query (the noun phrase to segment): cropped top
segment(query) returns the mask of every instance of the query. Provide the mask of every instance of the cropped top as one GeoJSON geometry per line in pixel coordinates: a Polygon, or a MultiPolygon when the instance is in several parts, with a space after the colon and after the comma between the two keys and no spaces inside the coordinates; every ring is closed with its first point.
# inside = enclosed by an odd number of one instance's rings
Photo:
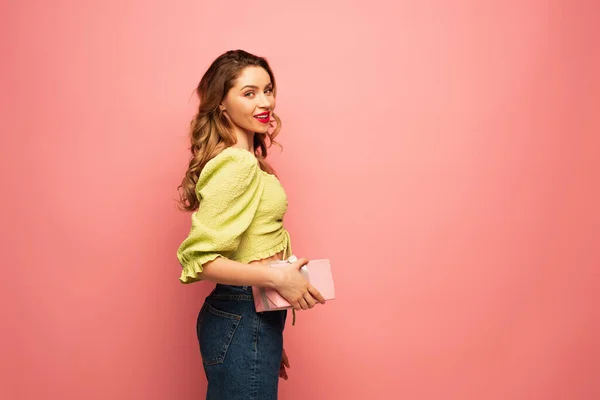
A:
{"type": "Polygon", "coordinates": [[[182,283],[190,283],[202,280],[200,275],[204,264],[220,256],[244,263],[269,257],[283,250],[284,260],[292,255],[290,236],[283,226],[283,219],[288,207],[287,196],[278,178],[260,169],[258,160],[250,151],[235,147],[228,147],[212,159],[206,163],[199,176],[196,186],[196,194],[199,200],[199,208],[191,215],[191,227],[188,235],[177,250],[177,257],[183,269],[179,278],[182,283]]]}

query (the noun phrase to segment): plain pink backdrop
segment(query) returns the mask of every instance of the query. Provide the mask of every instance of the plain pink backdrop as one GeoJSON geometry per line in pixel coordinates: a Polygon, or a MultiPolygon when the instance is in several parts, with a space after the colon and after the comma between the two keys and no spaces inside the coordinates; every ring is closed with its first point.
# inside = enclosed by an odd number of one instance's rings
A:
{"type": "Polygon", "coordinates": [[[187,126],[197,104],[191,93],[211,61],[225,50],[241,48],[267,57],[276,73],[283,153],[273,146],[270,157],[287,191],[290,208],[285,220],[297,256],[332,259],[338,299],[298,315],[297,327],[286,327],[285,345],[291,361],[290,380],[281,384],[281,399],[467,399],[596,399],[600,397],[600,281],[600,151],[599,6],[594,1],[368,1],[240,2],[108,0],[100,1],[6,1],[0,3],[2,173],[2,324],[0,399],[201,399],[206,385],[195,335],[195,319],[209,284],[180,285],[176,249],[189,230],[189,215],[176,211],[174,200],[188,159],[187,126]]]}

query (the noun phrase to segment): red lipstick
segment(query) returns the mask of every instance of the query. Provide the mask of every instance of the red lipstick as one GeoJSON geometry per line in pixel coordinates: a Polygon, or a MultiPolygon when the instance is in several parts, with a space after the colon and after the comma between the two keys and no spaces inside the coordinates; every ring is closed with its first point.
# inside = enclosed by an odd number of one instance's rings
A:
{"type": "Polygon", "coordinates": [[[265,113],[258,114],[254,116],[259,122],[264,123],[269,123],[270,119],[270,113],[268,112],[263,112],[265,113]]]}

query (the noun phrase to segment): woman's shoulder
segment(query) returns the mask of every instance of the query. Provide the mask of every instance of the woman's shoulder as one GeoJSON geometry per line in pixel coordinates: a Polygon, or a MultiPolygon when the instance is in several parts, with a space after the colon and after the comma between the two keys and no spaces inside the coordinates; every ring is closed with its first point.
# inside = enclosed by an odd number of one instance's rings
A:
{"type": "Polygon", "coordinates": [[[227,147],[218,154],[211,159],[204,167],[214,167],[226,165],[232,163],[252,165],[258,163],[256,156],[249,151],[241,148],[235,147],[227,147]]]}
{"type": "Polygon", "coordinates": [[[257,159],[255,155],[251,152],[245,149],[237,147],[230,146],[221,151],[216,157],[225,157],[233,159],[242,160],[253,163],[257,163],[257,159]]]}
{"type": "Polygon", "coordinates": [[[234,181],[244,177],[255,176],[260,168],[257,157],[249,151],[238,147],[227,147],[206,163],[201,172],[198,181],[198,185],[202,186],[217,176],[219,176],[219,180],[224,179],[230,181],[234,181]]]}
{"type": "Polygon", "coordinates": [[[251,167],[258,164],[258,160],[250,151],[236,147],[227,147],[207,162],[203,169],[203,171],[211,172],[221,168],[233,169],[237,166],[238,168],[251,167]]]}

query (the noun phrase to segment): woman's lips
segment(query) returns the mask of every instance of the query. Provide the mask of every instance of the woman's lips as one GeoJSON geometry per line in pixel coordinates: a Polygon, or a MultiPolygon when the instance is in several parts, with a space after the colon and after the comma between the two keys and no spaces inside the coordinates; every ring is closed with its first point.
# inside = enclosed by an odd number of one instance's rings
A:
{"type": "Polygon", "coordinates": [[[265,124],[270,122],[270,114],[268,113],[264,114],[262,114],[258,116],[254,116],[258,121],[265,124]]]}

